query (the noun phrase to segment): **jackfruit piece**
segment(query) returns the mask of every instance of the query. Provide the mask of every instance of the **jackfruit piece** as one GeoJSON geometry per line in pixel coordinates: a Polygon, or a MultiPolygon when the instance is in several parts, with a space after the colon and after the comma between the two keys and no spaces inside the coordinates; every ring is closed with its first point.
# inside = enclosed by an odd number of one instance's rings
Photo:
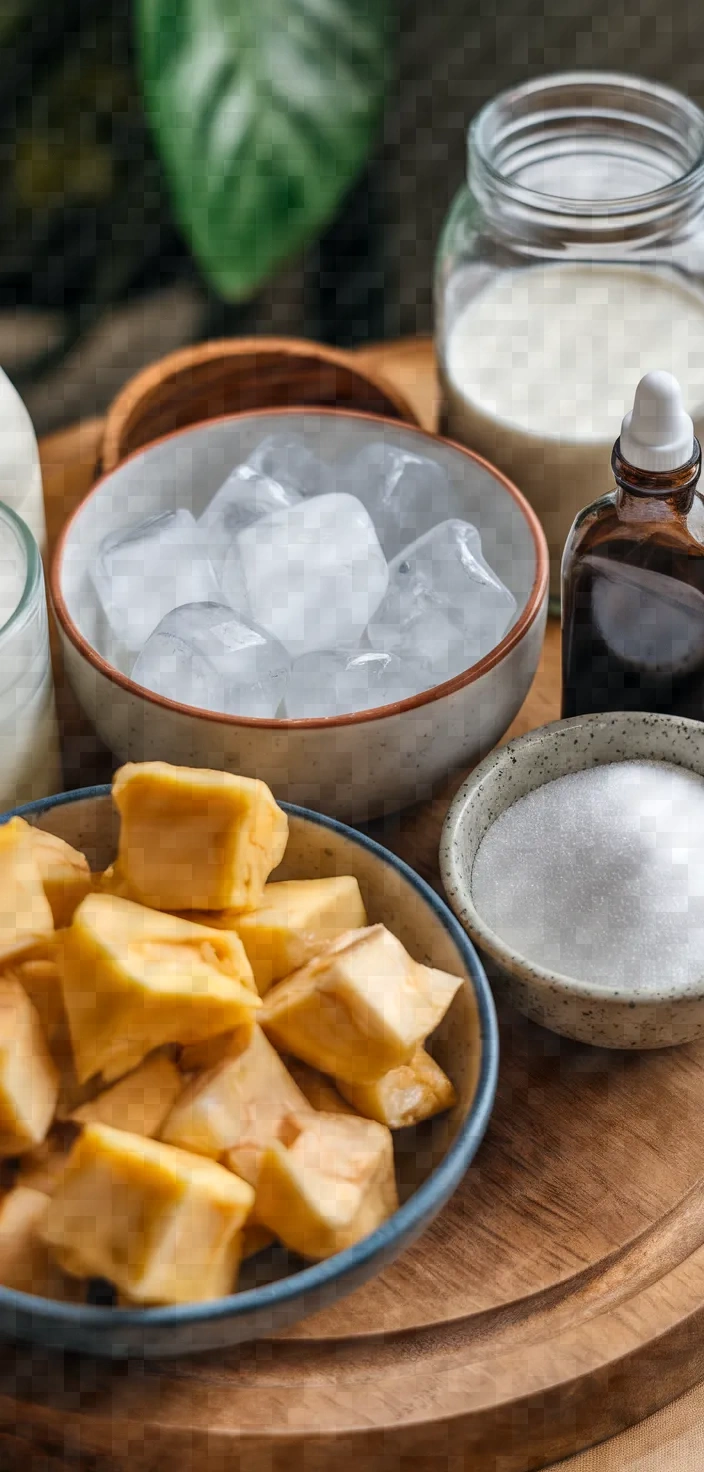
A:
{"type": "Polygon", "coordinates": [[[109,895],[91,894],[79,906],[71,926],[62,932],[57,950],[78,1082],[83,1083],[98,1071],[108,1083],[137,1065],[150,1051],[166,1042],[188,1043],[216,1035],[252,1018],[260,1003],[243,946],[234,933],[211,930],[109,895]]]}
{"type": "Polygon", "coordinates": [[[250,1044],[238,1055],[230,1055],[188,1084],[174,1105],[161,1131],[161,1139],[173,1145],[214,1158],[219,1158],[244,1179],[255,1185],[262,1150],[271,1139],[277,1138],[282,1122],[289,1114],[309,1114],[309,1106],[275,1051],[259,1028],[255,1028],[250,1044]]]}
{"type": "Polygon", "coordinates": [[[157,910],[196,910],[251,909],[260,903],[267,877],[283,858],[288,836],[288,820],[264,782],[227,773],[175,767],[159,762],[126,765],[117,772],[113,782],[113,798],[122,818],[116,872],[127,885],[130,897],[157,910]]]}
{"type": "Polygon", "coordinates": [[[132,1133],[149,1137],[157,1136],[169,1112],[183,1088],[183,1078],[175,1064],[162,1053],[147,1058],[133,1071],[89,1101],[79,1106],[70,1115],[71,1120],[80,1125],[103,1124],[132,1133]]]}
{"type": "Polygon", "coordinates": [[[305,967],[278,984],[266,995],[259,1021],[276,1047],[339,1079],[354,1083],[371,1082],[410,1059],[418,1046],[438,1025],[463,980],[414,962],[400,942],[381,924],[344,934],[305,967]]]}
{"type": "Polygon", "coordinates": [[[84,855],[59,837],[27,823],[18,818],[14,822],[26,829],[30,839],[33,853],[39,870],[44,891],[52,912],[54,924],[57,929],[70,925],[74,910],[91,890],[92,878],[88,862],[84,855]]]}
{"type": "Polygon", "coordinates": [[[61,1177],[70,1152],[78,1133],[78,1127],[70,1123],[62,1122],[53,1126],[45,1140],[20,1158],[16,1176],[16,1184],[41,1192],[47,1196],[52,1195],[61,1177]]]}
{"type": "Polygon", "coordinates": [[[81,1284],[66,1276],[52,1260],[42,1235],[48,1215],[49,1201],[47,1195],[23,1185],[17,1185],[0,1202],[0,1282],[3,1286],[22,1292],[62,1301],[81,1302],[85,1295],[81,1284]]]}
{"type": "Polygon", "coordinates": [[[121,872],[117,863],[113,863],[107,869],[92,876],[92,893],[108,893],[120,898],[131,899],[128,885],[121,872]]]}
{"type": "Polygon", "coordinates": [[[37,1010],[51,1049],[55,1043],[60,1046],[62,1036],[67,1026],[60,972],[54,959],[35,958],[16,962],[2,974],[16,979],[27,993],[37,1010]]]}
{"type": "Polygon", "coordinates": [[[276,1140],[263,1153],[257,1186],[256,1218],[276,1234],[288,1248],[306,1258],[324,1259],[366,1237],[391,1215],[398,1205],[391,1132],[382,1125],[353,1116],[320,1114],[310,1115],[289,1147],[276,1140]]]}
{"type": "Polygon", "coordinates": [[[45,894],[38,864],[35,855],[29,825],[18,819],[12,819],[0,827],[0,965],[30,953],[45,943],[54,934],[54,924],[50,904],[45,894]]]}
{"type": "Polygon", "coordinates": [[[409,1062],[389,1072],[376,1081],[365,1084],[339,1083],[340,1092],[358,1114],[396,1129],[412,1126],[452,1107],[456,1102],[456,1095],[451,1081],[425,1049],[420,1046],[409,1062]]]}
{"type": "Polygon", "coordinates": [[[226,1033],[222,1033],[197,1043],[186,1045],[180,1050],[179,1067],[182,1073],[200,1072],[211,1068],[228,1057],[237,1057],[250,1045],[256,1023],[252,1020],[226,1033]]]}
{"type": "Polygon", "coordinates": [[[37,1011],[20,984],[12,977],[0,977],[0,1157],[11,1157],[33,1148],[44,1139],[51,1123],[58,1093],[59,1077],[45,1038],[37,1011]]]}
{"type": "Polygon", "coordinates": [[[209,921],[201,916],[202,923],[209,923],[219,928],[236,929],[245,947],[260,995],[264,996],[272,984],[300,968],[319,953],[340,934],[366,925],[366,914],[357,879],[348,876],[319,879],[283,881],[266,884],[261,902],[257,908],[248,912],[224,911],[213,915],[209,921]]]}
{"type": "Polygon", "coordinates": [[[79,1085],[76,1077],[69,1025],[64,1003],[61,974],[55,959],[30,959],[16,962],[2,974],[19,982],[37,1009],[53,1060],[59,1070],[59,1090],[55,1108],[58,1118],[65,1119],[76,1106],[97,1091],[96,1086],[79,1085]]]}
{"type": "Polygon", "coordinates": [[[106,1086],[106,1082],[100,1073],[95,1074],[83,1082],[78,1081],[69,1028],[67,1022],[65,1032],[58,1047],[55,1043],[52,1048],[52,1055],[59,1070],[59,1089],[55,1112],[56,1119],[60,1122],[68,1122],[75,1109],[97,1097],[106,1086]]]}
{"type": "Polygon", "coordinates": [[[318,1112],[348,1114],[354,1114],[358,1112],[348,1104],[336,1087],[333,1081],[315,1069],[293,1057],[286,1057],[284,1061],[291,1075],[311,1107],[318,1112]]]}
{"type": "Polygon", "coordinates": [[[241,1231],[255,1198],[251,1187],[214,1162],[127,1132],[92,1123],[83,1130],[70,1155],[64,1174],[51,1200],[43,1235],[57,1263],[73,1276],[99,1276],[107,1279],[134,1303],[159,1304],[209,1300],[233,1291],[241,1253],[241,1231]]]}

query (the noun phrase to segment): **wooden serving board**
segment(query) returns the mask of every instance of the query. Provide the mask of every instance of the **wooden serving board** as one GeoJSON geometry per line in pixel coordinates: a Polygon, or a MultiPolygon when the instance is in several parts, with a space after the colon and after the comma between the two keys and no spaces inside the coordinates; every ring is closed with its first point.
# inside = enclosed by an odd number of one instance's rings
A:
{"type": "MultiPolygon", "coordinates": [[[[157,1363],[113,1364],[13,1347],[0,1349],[0,1467],[3,1472],[202,1472],[400,1472],[526,1472],[613,1434],[695,1384],[704,1377],[704,1044],[667,1052],[625,1056],[578,1047],[507,1012],[502,1018],[502,1055],[497,1103],[486,1140],[457,1194],[427,1233],[387,1271],[356,1294],[275,1339],[231,1352],[157,1363]]],[[[45,441],[43,456],[52,532],[90,483],[101,426],[96,422],[45,441]]],[[[436,852],[447,796],[377,827],[382,839],[437,885],[436,852]]],[[[512,731],[524,731],[558,715],[558,630],[551,626],[537,679],[512,731]]],[[[109,774],[110,761],[62,694],[69,779],[87,781],[109,774]]],[[[390,377],[398,361],[400,384],[431,416],[433,381],[428,347],[410,344],[397,360],[384,349],[384,370],[390,377]]]]}

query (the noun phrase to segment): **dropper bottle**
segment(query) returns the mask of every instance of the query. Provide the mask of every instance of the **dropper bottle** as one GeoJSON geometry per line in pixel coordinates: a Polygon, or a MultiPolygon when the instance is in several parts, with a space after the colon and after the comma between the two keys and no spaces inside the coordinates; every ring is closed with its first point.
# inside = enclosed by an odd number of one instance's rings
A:
{"type": "Polygon", "coordinates": [[[565,545],[562,567],[562,715],[632,710],[677,714],[704,720],[704,501],[698,488],[702,454],[676,378],[664,371],[646,373],[637,386],[632,410],[625,416],[611,456],[616,488],[578,514],[565,545]]]}

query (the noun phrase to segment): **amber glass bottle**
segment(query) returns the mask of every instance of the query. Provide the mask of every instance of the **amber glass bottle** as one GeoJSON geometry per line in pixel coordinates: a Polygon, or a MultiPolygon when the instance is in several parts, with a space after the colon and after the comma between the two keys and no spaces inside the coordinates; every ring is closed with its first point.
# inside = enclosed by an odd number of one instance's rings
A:
{"type": "Polygon", "coordinates": [[[681,403],[678,386],[668,373],[652,373],[640,382],[632,414],[627,415],[611,458],[617,487],[578,515],[566,543],[562,571],[562,716],[617,710],[635,710],[677,714],[704,720],[704,500],[697,487],[701,469],[701,450],[681,403]]]}

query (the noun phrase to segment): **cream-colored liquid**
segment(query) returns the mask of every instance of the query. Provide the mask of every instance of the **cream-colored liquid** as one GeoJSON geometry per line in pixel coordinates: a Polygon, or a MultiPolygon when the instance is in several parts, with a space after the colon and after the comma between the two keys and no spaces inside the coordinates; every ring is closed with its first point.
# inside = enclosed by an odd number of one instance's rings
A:
{"type": "Polygon", "coordinates": [[[43,582],[28,603],[25,597],[27,578],[27,556],[24,544],[13,525],[0,517],[0,812],[19,803],[58,792],[61,786],[60,756],[43,582]]]}
{"type": "Polygon", "coordinates": [[[63,785],[58,727],[52,676],[50,666],[40,687],[29,700],[16,703],[0,695],[0,811],[61,791],[63,785]]]}
{"type": "Polygon", "coordinates": [[[11,507],[24,521],[33,535],[42,553],[46,552],[46,529],[42,478],[37,442],[30,416],[18,393],[4,372],[0,368],[0,500],[11,507]]]}
{"type": "Polygon", "coordinates": [[[0,520],[0,630],[7,623],[17,607],[24,591],[27,574],[27,567],[25,553],[14,530],[4,522],[0,520]]]}
{"type": "Polygon", "coordinates": [[[583,264],[539,266],[504,274],[467,304],[450,328],[442,371],[446,432],[487,457],[513,479],[535,508],[545,529],[550,552],[552,596],[559,596],[562,548],[576,513],[613,485],[609,456],[623,416],[632,405],[636,384],[648,369],[667,369],[678,378],[699,438],[704,432],[704,297],[680,282],[674,271],[583,264]]]}

